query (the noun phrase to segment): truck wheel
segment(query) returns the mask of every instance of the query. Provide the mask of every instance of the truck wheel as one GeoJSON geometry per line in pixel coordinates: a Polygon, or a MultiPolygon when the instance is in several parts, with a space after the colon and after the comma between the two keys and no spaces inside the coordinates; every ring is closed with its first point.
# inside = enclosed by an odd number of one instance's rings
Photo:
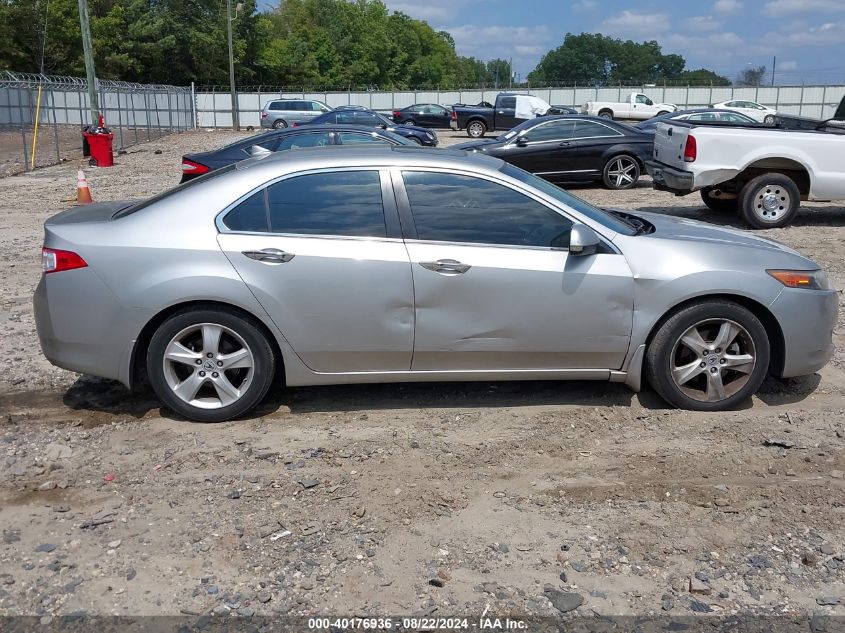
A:
{"type": "Polygon", "coordinates": [[[656,116],[658,117],[663,116],[670,113],[667,111],[659,111],[656,116]]]}
{"type": "Polygon", "coordinates": [[[609,189],[618,190],[628,189],[634,187],[638,181],[641,173],[639,165],[636,159],[628,155],[618,155],[610,159],[606,164],[603,170],[603,182],[609,189]]]}
{"type": "Polygon", "coordinates": [[[468,123],[467,128],[467,133],[469,137],[476,138],[480,138],[484,136],[487,130],[486,126],[483,121],[475,120],[468,123]]]}
{"type": "Polygon", "coordinates": [[[603,110],[597,115],[601,118],[611,119],[611,121],[614,117],[613,112],[609,110],[603,110]]]}
{"type": "Polygon", "coordinates": [[[746,183],[739,196],[739,209],[744,220],[753,228],[763,229],[784,227],[791,223],[797,213],[800,202],[800,192],[794,181],[785,175],[778,173],[771,173],[759,176],[746,183]]]}
{"type": "Polygon", "coordinates": [[[714,211],[721,212],[737,212],[739,204],[738,198],[729,198],[720,196],[721,190],[711,187],[704,187],[700,192],[702,200],[707,207],[714,211]]]}

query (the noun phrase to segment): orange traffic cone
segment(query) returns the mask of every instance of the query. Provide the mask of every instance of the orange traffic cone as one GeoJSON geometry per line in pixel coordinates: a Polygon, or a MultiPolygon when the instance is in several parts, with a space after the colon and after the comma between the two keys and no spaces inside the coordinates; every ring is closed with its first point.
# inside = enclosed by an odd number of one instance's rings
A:
{"type": "Polygon", "coordinates": [[[86,177],[83,171],[79,169],[78,174],[78,179],[77,204],[89,204],[93,202],[92,198],[86,177]]]}

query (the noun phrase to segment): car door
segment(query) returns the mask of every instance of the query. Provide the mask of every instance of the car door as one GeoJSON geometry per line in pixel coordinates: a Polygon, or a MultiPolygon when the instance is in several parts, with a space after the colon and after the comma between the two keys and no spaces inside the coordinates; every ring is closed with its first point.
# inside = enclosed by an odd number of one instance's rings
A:
{"type": "Polygon", "coordinates": [[[442,106],[435,104],[429,106],[430,110],[429,117],[430,123],[427,125],[430,127],[445,128],[450,126],[450,112],[442,106]]]}
{"type": "Polygon", "coordinates": [[[612,146],[626,140],[622,133],[608,125],[597,121],[585,120],[578,120],[575,131],[569,150],[571,154],[573,163],[578,166],[578,175],[601,174],[608,156],[607,152],[612,146]]]}
{"type": "Polygon", "coordinates": [[[315,372],[389,371],[410,369],[413,341],[413,289],[410,263],[401,235],[389,174],[377,170],[352,168],[301,173],[282,178],[246,196],[218,218],[220,247],[304,364],[315,372]]]}
{"type": "Polygon", "coordinates": [[[508,130],[524,120],[516,117],[516,96],[505,96],[497,99],[495,113],[495,130],[508,130]]]}
{"type": "Polygon", "coordinates": [[[430,169],[392,170],[405,238],[412,265],[415,299],[415,339],[412,369],[420,371],[468,370],[472,371],[546,369],[620,369],[630,342],[633,300],[633,277],[624,257],[607,244],[601,253],[580,257],[567,253],[573,220],[522,191],[489,177],[430,169]]]}
{"type": "Polygon", "coordinates": [[[512,138],[496,154],[497,156],[529,172],[537,174],[550,181],[558,181],[565,180],[567,175],[578,168],[573,159],[572,144],[571,139],[575,136],[576,120],[572,119],[546,121],[538,124],[512,138]]]}

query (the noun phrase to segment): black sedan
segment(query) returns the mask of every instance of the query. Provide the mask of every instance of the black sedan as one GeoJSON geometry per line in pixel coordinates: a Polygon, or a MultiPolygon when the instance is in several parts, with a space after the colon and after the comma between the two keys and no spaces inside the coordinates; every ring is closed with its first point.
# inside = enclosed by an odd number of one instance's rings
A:
{"type": "Polygon", "coordinates": [[[659,116],[638,123],[633,126],[643,133],[654,134],[658,123],[673,120],[684,120],[697,122],[706,121],[716,121],[728,124],[746,125],[750,124],[761,125],[757,121],[746,115],[738,112],[724,109],[705,108],[678,111],[659,116]]]}
{"type": "Polygon", "coordinates": [[[384,129],[402,136],[420,145],[434,147],[438,144],[437,135],[431,130],[426,128],[408,125],[397,125],[381,114],[370,110],[356,110],[337,110],[325,113],[313,119],[307,123],[301,123],[296,127],[302,127],[323,124],[351,124],[384,129]]]}
{"type": "Polygon", "coordinates": [[[419,125],[435,128],[450,128],[450,120],[451,110],[437,104],[415,104],[402,109],[394,110],[392,118],[394,122],[398,124],[419,125]]]}
{"type": "Polygon", "coordinates": [[[306,127],[284,128],[249,137],[218,149],[206,152],[186,154],[182,159],[182,182],[253,156],[305,147],[331,146],[366,143],[381,143],[391,145],[417,145],[413,142],[388,130],[351,125],[334,125],[320,129],[315,129],[306,127]]]}
{"type": "Polygon", "coordinates": [[[528,120],[495,139],[474,141],[453,146],[450,148],[482,152],[495,156],[555,183],[576,183],[601,181],[610,189],[627,189],[635,186],[643,169],[644,160],[651,158],[653,151],[653,136],[642,133],[629,126],[602,118],[578,115],[545,116],[528,120]]]}

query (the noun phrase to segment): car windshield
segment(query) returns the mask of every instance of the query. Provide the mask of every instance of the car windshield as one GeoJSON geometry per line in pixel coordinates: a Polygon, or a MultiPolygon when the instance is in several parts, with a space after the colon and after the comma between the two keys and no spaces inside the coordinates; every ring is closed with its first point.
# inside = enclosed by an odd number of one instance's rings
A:
{"type": "Polygon", "coordinates": [[[638,232],[631,224],[605,210],[596,207],[541,178],[516,167],[506,162],[500,169],[502,173],[536,189],[558,201],[564,205],[580,213],[614,231],[626,235],[634,235],[638,232]]]}

